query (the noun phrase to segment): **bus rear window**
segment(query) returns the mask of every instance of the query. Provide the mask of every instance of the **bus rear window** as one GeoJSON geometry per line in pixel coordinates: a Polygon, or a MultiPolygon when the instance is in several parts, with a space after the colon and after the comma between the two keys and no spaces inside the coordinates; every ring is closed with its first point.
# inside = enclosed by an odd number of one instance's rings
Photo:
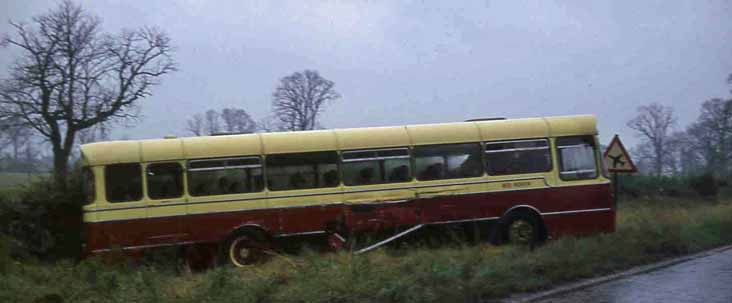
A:
{"type": "Polygon", "coordinates": [[[82,188],[84,199],[85,204],[91,204],[95,202],[96,198],[95,177],[92,170],[88,167],[83,169],[82,174],[82,188]]]}
{"type": "Polygon", "coordinates": [[[557,146],[561,168],[560,173],[560,178],[565,181],[589,179],[595,179],[598,175],[594,138],[591,136],[583,136],[581,137],[565,137],[557,139],[557,146]]]}

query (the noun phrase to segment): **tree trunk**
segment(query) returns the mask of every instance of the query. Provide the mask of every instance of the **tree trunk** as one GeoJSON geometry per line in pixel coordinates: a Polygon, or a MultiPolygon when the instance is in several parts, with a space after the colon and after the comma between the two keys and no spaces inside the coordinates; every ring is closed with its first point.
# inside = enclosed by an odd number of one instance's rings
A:
{"type": "Polygon", "coordinates": [[[68,173],[68,162],[70,154],[68,150],[54,148],[54,182],[57,187],[62,190],[66,189],[68,173]]]}

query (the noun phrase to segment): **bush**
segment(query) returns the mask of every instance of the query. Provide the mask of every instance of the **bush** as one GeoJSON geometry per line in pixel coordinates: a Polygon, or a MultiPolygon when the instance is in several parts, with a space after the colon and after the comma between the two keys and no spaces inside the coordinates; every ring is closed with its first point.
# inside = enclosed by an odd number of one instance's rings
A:
{"type": "MultiPolygon", "coordinates": [[[[0,223],[0,234],[15,240],[22,248],[30,254],[40,258],[51,260],[70,257],[79,257],[81,245],[82,221],[81,202],[83,198],[80,185],[73,181],[63,192],[47,180],[41,180],[30,185],[16,193],[14,197],[0,197],[0,223]]],[[[78,178],[71,178],[71,180],[78,180],[78,178]]]]}
{"type": "Polygon", "coordinates": [[[719,190],[719,186],[717,181],[715,177],[711,174],[708,173],[697,177],[691,178],[690,183],[691,188],[702,197],[712,197],[717,196],[719,190]]]}

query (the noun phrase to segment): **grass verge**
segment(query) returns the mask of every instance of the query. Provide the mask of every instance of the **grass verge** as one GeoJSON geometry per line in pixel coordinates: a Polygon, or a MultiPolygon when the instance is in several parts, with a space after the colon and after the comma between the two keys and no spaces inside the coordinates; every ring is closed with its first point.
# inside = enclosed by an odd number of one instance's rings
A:
{"type": "Polygon", "coordinates": [[[634,266],[732,243],[732,203],[682,200],[636,200],[623,204],[618,214],[618,229],[615,233],[582,238],[564,238],[550,242],[532,252],[518,247],[497,247],[486,245],[451,247],[437,249],[379,250],[365,255],[305,253],[301,255],[277,257],[265,264],[243,269],[220,268],[201,274],[182,273],[158,266],[130,269],[120,266],[112,267],[90,260],[75,264],[68,262],[45,264],[37,262],[19,262],[9,258],[7,241],[0,242],[0,302],[245,302],[475,302],[507,295],[511,293],[545,289],[564,282],[606,274],[634,266]]]}

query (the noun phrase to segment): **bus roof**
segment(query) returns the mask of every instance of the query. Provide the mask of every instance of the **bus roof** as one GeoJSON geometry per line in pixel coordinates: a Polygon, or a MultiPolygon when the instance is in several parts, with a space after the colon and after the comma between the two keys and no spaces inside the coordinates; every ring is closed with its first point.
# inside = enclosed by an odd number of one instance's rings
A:
{"type": "Polygon", "coordinates": [[[469,142],[579,135],[597,135],[596,120],[591,114],[570,116],[463,122],[399,126],[286,132],[162,139],[97,142],[81,146],[83,164],[90,166],[124,163],[164,161],[182,159],[192,159],[303,152],[334,150],[342,150],[435,144],[469,142]]]}

